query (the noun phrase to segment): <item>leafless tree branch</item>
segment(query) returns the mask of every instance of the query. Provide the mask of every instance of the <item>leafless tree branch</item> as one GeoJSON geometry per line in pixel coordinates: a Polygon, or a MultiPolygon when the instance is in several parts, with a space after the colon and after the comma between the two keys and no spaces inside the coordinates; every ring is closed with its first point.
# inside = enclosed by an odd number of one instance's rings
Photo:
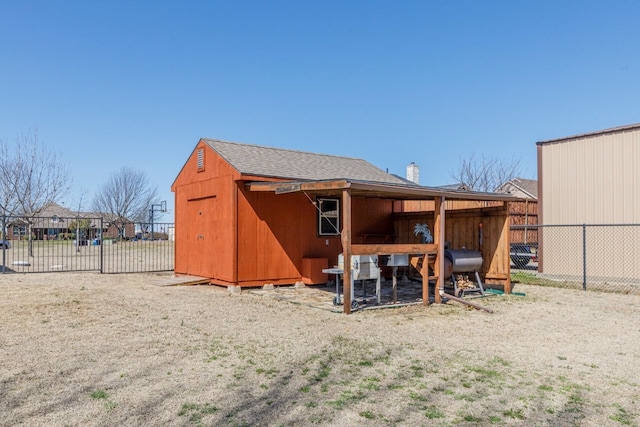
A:
{"type": "Polygon", "coordinates": [[[475,191],[490,192],[496,191],[502,184],[516,177],[521,173],[520,158],[504,159],[496,157],[488,158],[483,155],[479,160],[473,154],[467,158],[461,158],[459,167],[455,172],[451,173],[451,178],[458,183],[463,184],[470,189],[475,191]]]}
{"type": "Polygon", "coordinates": [[[65,194],[69,189],[71,184],[70,175],[68,169],[55,152],[46,148],[39,140],[37,128],[33,128],[17,136],[15,147],[11,148],[5,141],[0,144],[2,175],[0,179],[0,207],[5,215],[20,215],[26,220],[29,226],[29,243],[30,255],[32,255],[31,228],[34,220],[49,204],[54,202],[65,194]]]}
{"type": "Polygon", "coordinates": [[[146,175],[129,167],[123,167],[118,171],[112,174],[109,178],[99,189],[93,198],[93,209],[98,213],[108,215],[110,220],[118,229],[122,237],[125,224],[132,222],[146,222],[149,218],[150,207],[157,201],[157,189],[151,186],[146,175]]]}
{"type": "Polygon", "coordinates": [[[55,201],[68,192],[71,182],[69,171],[65,164],[61,161],[54,151],[47,149],[39,140],[37,129],[32,129],[18,137],[17,144],[13,165],[14,170],[12,184],[13,188],[16,193],[20,214],[35,217],[51,203],[55,201]]]}

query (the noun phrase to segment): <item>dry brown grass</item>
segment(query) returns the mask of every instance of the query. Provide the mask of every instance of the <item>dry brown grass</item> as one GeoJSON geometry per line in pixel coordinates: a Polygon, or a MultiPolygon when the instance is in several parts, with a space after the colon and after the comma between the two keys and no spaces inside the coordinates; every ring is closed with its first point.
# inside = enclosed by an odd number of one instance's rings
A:
{"type": "Polygon", "coordinates": [[[236,296],[214,287],[159,287],[150,284],[156,276],[148,274],[118,275],[52,273],[0,275],[0,425],[58,426],[97,425],[403,425],[503,425],[580,426],[639,425],[640,408],[640,297],[518,285],[527,297],[490,297],[481,302],[495,310],[492,315],[453,304],[362,312],[346,316],[246,293],[236,296]]]}

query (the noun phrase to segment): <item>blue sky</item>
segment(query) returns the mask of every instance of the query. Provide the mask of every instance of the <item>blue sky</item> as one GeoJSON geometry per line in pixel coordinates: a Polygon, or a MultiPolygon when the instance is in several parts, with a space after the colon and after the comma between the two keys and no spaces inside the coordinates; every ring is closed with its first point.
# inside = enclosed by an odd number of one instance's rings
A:
{"type": "Polygon", "coordinates": [[[285,1],[26,1],[0,3],[0,138],[13,142],[19,133],[37,126],[41,141],[64,156],[73,174],[73,189],[62,202],[76,207],[83,192],[87,206],[97,187],[124,165],[144,171],[173,210],[173,195],[169,188],[200,137],[205,137],[361,158],[402,177],[410,161],[419,164],[421,185],[450,184],[452,171],[469,155],[521,159],[524,177],[536,178],[536,142],[640,121],[640,1],[285,1]]]}

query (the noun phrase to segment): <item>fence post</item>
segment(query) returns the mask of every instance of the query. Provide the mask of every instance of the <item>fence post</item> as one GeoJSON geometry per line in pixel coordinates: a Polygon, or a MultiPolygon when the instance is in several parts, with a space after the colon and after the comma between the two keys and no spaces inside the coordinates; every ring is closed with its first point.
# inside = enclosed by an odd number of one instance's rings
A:
{"type": "Polygon", "coordinates": [[[105,245],[104,236],[104,224],[103,222],[104,218],[100,216],[99,220],[100,228],[100,239],[99,252],[100,256],[99,257],[99,261],[100,273],[102,274],[104,273],[103,269],[104,253],[104,243],[105,245]]]}
{"type": "Polygon", "coordinates": [[[586,274],[587,264],[587,257],[586,250],[587,252],[586,239],[586,224],[582,224],[583,244],[583,290],[586,290],[586,284],[587,278],[586,274]]]}
{"type": "MultiPolygon", "coordinates": [[[[2,239],[6,241],[8,241],[6,234],[7,229],[6,226],[6,214],[3,214],[2,219],[2,239]]],[[[3,243],[2,252],[2,269],[1,273],[5,273],[6,269],[6,250],[4,245],[3,243]]]]}

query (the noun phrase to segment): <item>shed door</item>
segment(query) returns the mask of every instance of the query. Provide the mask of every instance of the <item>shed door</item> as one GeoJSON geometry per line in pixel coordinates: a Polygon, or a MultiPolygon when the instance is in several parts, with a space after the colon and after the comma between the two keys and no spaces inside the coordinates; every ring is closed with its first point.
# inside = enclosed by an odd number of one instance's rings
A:
{"type": "Polygon", "coordinates": [[[216,251],[218,238],[218,223],[216,214],[217,200],[215,196],[192,200],[188,201],[189,222],[188,247],[187,273],[189,274],[213,278],[218,273],[216,251]]]}

